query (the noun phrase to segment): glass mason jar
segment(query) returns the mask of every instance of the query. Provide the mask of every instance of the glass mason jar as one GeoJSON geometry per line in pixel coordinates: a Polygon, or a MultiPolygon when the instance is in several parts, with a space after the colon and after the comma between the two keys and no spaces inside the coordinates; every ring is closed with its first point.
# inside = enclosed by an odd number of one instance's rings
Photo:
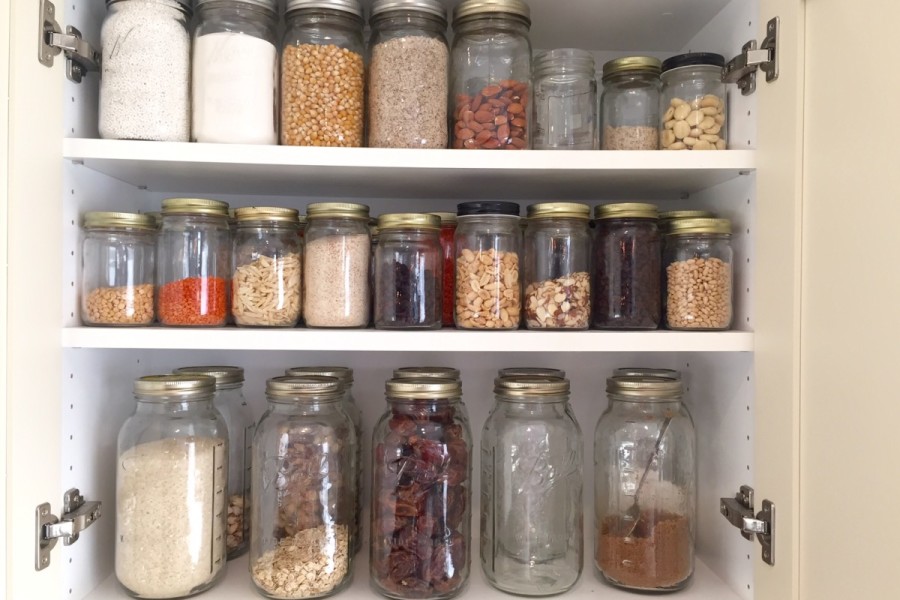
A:
{"type": "Polygon", "coordinates": [[[442,266],[442,314],[441,323],[445,328],[454,326],[455,266],[455,247],[454,243],[457,224],[457,214],[448,212],[430,213],[439,217],[441,221],[440,240],[443,261],[442,266]]]}
{"type": "Polygon", "coordinates": [[[304,272],[305,276],[303,304],[305,321],[308,327],[366,327],[369,323],[371,295],[370,291],[371,241],[368,227],[369,207],[361,204],[341,203],[314,203],[307,207],[308,226],[305,235],[304,272]]]}
{"type": "Polygon", "coordinates": [[[656,150],[659,146],[660,76],[660,60],[651,57],[635,56],[608,61],[603,67],[601,106],[601,149],[606,150],[656,150]]]}
{"type": "Polygon", "coordinates": [[[598,421],[594,441],[596,522],[595,563],[605,581],[619,587],[648,591],[666,591],[684,588],[693,573],[696,514],[696,442],[692,419],[682,401],[682,382],[676,380],[648,377],[614,377],[607,380],[609,405],[598,421]]]}
{"type": "Polygon", "coordinates": [[[440,244],[440,218],[433,215],[412,213],[394,213],[380,216],[378,222],[379,240],[375,256],[375,327],[379,329],[436,329],[441,327],[442,289],[442,254],[440,244]]]}
{"type": "Polygon", "coordinates": [[[250,480],[252,441],[256,423],[254,416],[243,394],[244,368],[230,366],[189,366],[175,369],[174,375],[203,375],[215,378],[215,394],[213,403],[225,422],[229,440],[227,496],[228,500],[226,524],[226,547],[228,560],[241,556],[247,550],[250,530],[250,480]]]}
{"type": "Polygon", "coordinates": [[[722,55],[711,53],[688,53],[669,58],[663,62],[661,76],[662,86],[660,108],[661,119],[660,148],[670,150],[724,150],[728,147],[726,131],[727,119],[726,85],[722,78],[725,60],[722,55]]]}
{"type": "Polygon", "coordinates": [[[156,222],[148,215],[112,212],[89,212],[84,215],[82,253],[81,321],[86,325],[123,326],[148,325],[155,321],[154,294],[156,236],[156,222]]]}
{"type": "Polygon", "coordinates": [[[498,378],[515,377],[553,377],[565,379],[566,373],[564,370],[551,368],[537,367],[511,367],[498,370],[498,378]]]}
{"type": "Polygon", "coordinates": [[[222,201],[187,198],[170,198],[162,201],[162,225],[157,238],[157,309],[159,323],[168,326],[222,326],[226,324],[228,313],[228,290],[230,285],[231,237],[228,222],[228,204],[222,201]]]}
{"type": "Polygon", "coordinates": [[[464,407],[460,401],[461,383],[457,380],[434,378],[390,379],[386,385],[388,408],[376,426],[373,435],[371,535],[370,574],[375,589],[390,598],[405,599],[445,599],[459,594],[466,585],[470,568],[471,474],[471,437],[464,407]]]}
{"type": "Polygon", "coordinates": [[[247,207],[237,209],[233,249],[232,303],[231,310],[236,324],[240,326],[279,327],[293,327],[298,323],[301,307],[301,282],[302,260],[301,241],[298,230],[298,211],[294,209],[271,207],[247,207]]]}
{"type": "Polygon", "coordinates": [[[658,211],[655,205],[634,203],[599,205],[595,208],[596,232],[593,267],[594,271],[593,313],[592,324],[595,329],[656,329],[660,322],[660,238],[657,226],[658,211]]]}
{"type": "Polygon", "coordinates": [[[267,381],[266,390],[268,409],[258,423],[253,445],[250,569],[253,583],[262,594],[272,598],[314,598],[332,595],[345,587],[351,580],[352,556],[350,542],[356,486],[354,447],[356,440],[353,424],[342,408],[343,392],[341,382],[331,377],[307,376],[303,377],[276,377],[267,381]]]}
{"type": "Polygon", "coordinates": [[[197,23],[193,35],[192,80],[192,140],[199,142],[256,144],[278,144],[277,95],[278,56],[276,35],[277,13],[276,0],[197,0],[197,23]]]}
{"type": "Polygon", "coordinates": [[[143,376],[134,382],[136,409],[120,429],[117,442],[115,568],[117,579],[130,595],[140,598],[170,599],[194,595],[211,587],[223,576],[226,559],[226,490],[228,475],[228,436],[226,423],[213,405],[215,381],[212,377],[190,375],[143,376]]]}
{"type": "Polygon", "coordinates": [[[353,395],[352,388],[354,380],[352,368],[338,366],[313,366],[309,367],[297,367],[286,369],[285,375],[290,377],[317,376],[334,377],[342,383],[343,400],[342,407],[350,418],[353,424],[357,442],[354,446],[354,451],[356,478],[357,487],[353,512],[353,521],[351,529],[351,551],[354,555],[360,550],[362,533],[361,522],[362,511],[361,507],[362,477],[362,466],[361,451],[364,438],[363,432],[361,412],[353,395]]]}
{"type": "Polygon", "coordinates": [[[446,37],[447,21],[446,10],[440,0],[374,0],[370,19],[371,35],[369,43],[369,59],[367,101],[368,105],[368,146],[386,148],[447,148],[447,112],[449,53],[446,37]]]}
{"type": "Polygon", "coordinates": [[[521,240],[521,230],[519,224],[519,206],[512,202],[487,201],[464,202],[458,205],[458,225],[455,238],[456,272],[455,289],[455,322],[458,329],[517,329],[520,323],[521,303],[521,284],[519,274],[519,263],[521,240]]]}
{"type": "Polygon", "coordinates": [[[481,561],[484,574],[491,585],[503,591],[519,595],[542,596],[565,592],[576,583],[581,573],[583,560],[582,441],[581,430],[568,408],[569,381],[556,377],[521,376],[496,378],[494,390],[496,402],[483,428],[481,442],[481,561]]]}
{"type": "Polygon", "coordinates": [[[106,0],[108,11],[101,28],[101,69],[98,125],[100,138],[186,142],[190,140],[191,111],[190,88],[191,39],[189,27],[192,16],[192,0],[106,0]]]}
{"type": "Polygon", "coordinates": [[[596,102],[597,86],[593,56],[584,50],[565,48],[547,51],[537,56],[534,62],[534,114],[533,149],[552,150],[590,150],[594,148],[596,120],[596,102]]]}
{"type": "Polygon", "coordinates": [[[286,0],[286,29],[283,42],[281,64],[281,145],[359,147],[363,145],[365,75],[364,71],[363,12],[358,0],[286,0]]]}
{"type": "Polygon", "coordinates": [[[703,210],[678,210],[674,211],[659,212],[659,217],[658,226],[663,245],[665,245],[666,237],[670,229],[671,223],[676,220],[702,218],[716,218],[715,214],[709,211],[703,210]]]}
{"type": "Polygon", "coordinates": [[[450,92],[451,120],[453,127],[451,147],[457,149],[527,149],[531,147],[531,91],[532,54],[529,33],[531,23],[529,6],[522,0],[464,0],[454,8],[453,24],[454,38],[451,51],[450,92]]]}
{"type": "Polygon", "coordinates": [[[458,381],[462,378],[459,369],[448,367],[403,367],[394,369],[392,376],[395,379],[424,378],[434,378],[449,379],[458,381]]]}
{"type": "Polygon", "coordinates": [[[687,219],[673,222],[668,235],[663,262],[665,266],[666,311],[666,325],[669,329],[682,330],[726,330],[731,327],[733,316],[733,251],[731,245],[731,222],[727,219],[687,219]]]}
{"type": "Polygon", "coordinates": [[[587,329],[590,323],[590,279],[589,268],[591,247],[589,227],[590,207],[584,204],[560,202],[529,205],[524,244],[524,300],[525,322],[528,329],[587,329]]]}

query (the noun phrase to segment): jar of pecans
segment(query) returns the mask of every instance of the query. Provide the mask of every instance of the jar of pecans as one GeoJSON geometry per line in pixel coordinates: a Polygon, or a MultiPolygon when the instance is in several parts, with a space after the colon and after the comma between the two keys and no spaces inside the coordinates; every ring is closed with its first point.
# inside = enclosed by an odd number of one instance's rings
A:
{"type": "Polygon", "coordinates": [[[364,53],[362,8],[358,0],[288,0],[286,6],[286,29],[282,48],[281,79],[281,145],[363,147],[365,77],[363,57],[364,53]]]}
{"type": "Polygon", "coordinates": [[[154,293],[156,230],[155,220],[148,215],[112,212],[89,212],[84,215],[84,238],[82,246],[82,273],[81,320],[86,325],[123,326],[148,325],[155,319],[154,293]]]}
{"type": "Polygon", "coordinates": [[[471,518],[471,437],[461,399],[461,383],[457,380],[434,378],[390,379],[386,385],[388,408],[376,426],[373,437],[372,508],[370,570],[372,582],[377,591],[389,597],[399,599],[445,599],[457,595],[466,585],[469,573],[471,546],[470,522],[471,518]]]}
{"type": "Polygon", "coordinates": [[[443,258],[442,275],[442,326],[451,328],[454,324],[454,299],[455,255],[454,241],[457,224],[457,214],[448,212],[430,213],[439,217],[441,221],[440,240],[443,258]]]}
{"type": "Polygon", "coordinates": [[[355,446],[357,442],[352,422],[341,406],[344,395],[341,382],[332,376],[274,377],[266,383],[268,408],[258,424],[253,443],[250,571],[253,583],[260,592],[269,597],[293,599],[330,596],[344,588],[350,582],[352,565],[351,532],[356,495],[355,446]]]}
{"type": "Polygon", "coordinates": [[[601,97],[601,150],[658,150],[659,141],[660,61],[652,57],[635,56],[620,58],[603,64],[603,91],[601,97]]]}
{"type": "Polygon", "coordinates": [[[548,51],[536,56],[534,63],[534,114],[533,149],[555,150],[559,149],[580,150],[593,150],[595,140],[597,84],[593,57],[585,50],[562,48],[548,51]]]}

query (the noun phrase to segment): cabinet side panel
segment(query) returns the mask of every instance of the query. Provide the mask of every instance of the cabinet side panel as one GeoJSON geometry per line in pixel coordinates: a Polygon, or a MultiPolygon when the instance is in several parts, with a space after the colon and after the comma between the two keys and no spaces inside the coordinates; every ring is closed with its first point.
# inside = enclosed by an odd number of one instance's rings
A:
{"type": "MultiPolygon", "coordinates": [[[[8,358],[6,337],[8,317],[7,311],[8,301],[7,271],[8,259],[7,241],[9,233],[8,211],[10,152],[8,123],[9,119],[9,83],[10,65],[7,59],[9,50],[10,14],[8,7],[0,8],[0,38],[3,48],[0,53],[3,57],[0,61],[0,146],[6,157],[0,160],[0,336],[4,341],[0,345],[0,431],[7,432],[7,394],[6,383],[8,379],[7,362],[8,358]]],[[[8,453],[6,443],[0,442],[0,502],[0,540],[8,540],[7,531],[7,524],[10,518],[7,512],[7,497],[8,493],[7,472],[8,453]]],[[[0,589],[9,593],[7,586],[8,577],[7,550],[5,542],[0,547],[0,589]]]]}

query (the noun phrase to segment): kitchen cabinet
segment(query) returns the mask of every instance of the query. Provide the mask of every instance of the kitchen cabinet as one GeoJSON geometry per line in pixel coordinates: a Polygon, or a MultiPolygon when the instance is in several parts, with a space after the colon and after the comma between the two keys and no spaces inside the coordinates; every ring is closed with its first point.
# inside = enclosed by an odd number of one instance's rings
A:
{"type": "MultiPolygon", "coordinates": [[[[779,16],[779,80],[768,84],[761,74],[753,96],[730,88],[730,150],[726,152],[486,152],[264,147],[96,140],[97,74],[87,74],[80,85],[67,80],[61,55],[49,69],[37,61],[37,2],[13,0],[0,17],[0,33],[8,33],[10,57],[0,65],[1,84],[11,92],[0,126],[8,152],[0,177],[10,199],[0,209],[6,243],[0,249],[7,270],[0,284],[0,323],[7,326],[0,371],[5,375],[5,497],[5,588],[8,599],[124,599],[113,578],[115,437],[134,404],[129,390],[135,377],[187,364],[235,364],[247,368],[246,395],[261,413],[263,380],[299,364],[346,364],[356,371],[355,391],[369,432],[383,408],[383,383],[393,367],[422,364],[459,366],[476,439],[492,402],[491,378],[499,367],[544,365],[566,369],[573,384],[573,407],[583,429],[590,432],[604,406],[603,379],[614,367],[645,365],[682,369],[699,439],[698,565],[693,583],[678,598],[762,600],[807,597],[800,584],[817,565],[804,562],[803,482],[822,492],[820,479],[804,479],[800,471],[828,468],[800,449],[839,451],[847,440],[836,436],[833,447],[801,435],[802,381],[826,382],[836,364],[802,345],[807,338],[823,343],[827,321],[815,305],[805,315],[811,292],[832,293],[814,253],[828,244],[805,228],[820,221],[808,217],[805,172],[807,145],[806,117],[823,119],[832,100],[813,111],[803,100],[809,59],[807,8],[800,0],[682,0],[677,2],[594,0],[532,0],[534,47],[574,46],[592,50],[600,62],[626,53],[672,54],[688,50],[714,51],[733,57],[746,41],[763,39],[768,19],[779,16]],[[650,200],[667,209],[708,208],[732,219],[736,227],[736,323],[729,332],[394,332],[369,330],[119,329],[81,327],[78,316],[80,215],[89,209],[157,210],[161,198],[182,195],[214,196],[238,206],[261,202],[301,208],[314,199],[354,198],[372,205],[374,214],[396,210],[448,210],[459,200],[482,198],[514,200],[524,205],[536,200],[650,200]],[[35,507],[47,501],[58,516],[64,491],[73,487],[103,504],[103,516],[71,546],[56,545],[46,570],[34,570],[35,507]],[[774,567],[763,562],[759,543],[747,541],[719,513],[719,497],[733,496],[744,483],[756,488],[756,510],[764,497],[777,505],[774,567]],[[810,359],[814,374],[803,372],[801,357],[810,359]]],[[[592,566],[592,469],[585,471],[586,565],[581,581],[567,597],[631,597],[598,582],[592,566]]],[[[101,0],[56,2],[58,24],[75,26],[96,45],[105,8],[101,0]]],[[[201,597],[213,600],[253,597],[245,560],[230,564],[226,581],[201,597]]],[[[339,598],[370,598],[365,551],[355,565],[354,585],[339,598]]],[[[484,583],[475,552],[468,596],[502,597],[484,583]]],[[[832,31],[840,3],[830,0],[813,10],[823,31],[832,31]]],[[[841,415],[813,410],[819,427],[837,429],[841,415]]],[[[824,561],[835,560],[839,551],[823,543],[812,551],[824,561]]],[[[839,217],[829,212],[817,216],[833,226],[839,217]]],[[[824,174],[838,166],[824,161],[815,165],[824,174]]],[[[877,29],[888,39],[887,24],[877,29]]]]}

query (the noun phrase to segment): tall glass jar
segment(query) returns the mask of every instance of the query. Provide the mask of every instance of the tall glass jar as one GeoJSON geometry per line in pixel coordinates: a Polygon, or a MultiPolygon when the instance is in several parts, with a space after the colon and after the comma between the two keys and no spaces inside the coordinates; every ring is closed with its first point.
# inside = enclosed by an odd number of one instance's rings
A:
{"type": "Polygon", "coordinates": [[[116,577],[129,595],[140,598],[170,599],[194,595],[212,587],[223,576],[226,559],[226,489],[228,477],[228,435],[226,423],[213,405],[215,381],[212,377],[193,375],[143,376],[134,382],[135,411],[125,422],[119,432],[117,444],[115,566],[116,577]]]}
{"type": "Polygon", "coordinates": [[[222,201],[187,198],[169,198],[162,202],[162,223],[157,242],[157,308],[159,323],[169,326],[221,326],[226,325],[231,256],[231,237],[228,222],[228,204],[222,201]]]}
{"type": "Polygon", "coordinates": [[[331,377],[274,377],[266,383],[268,409],[258,423],[253,445],[252,496],[250,567],[252,580],[258,591],[271,598],[315,598],[329,596],[346,587],[352,576],[351,532],[355,502],[356,476],[354,466],[355,431],[349,417],[342,409],[342,383],[331,377]]]}
{"type": "Polygon", "coordinates": [[[363,147],[365,75],[363,57],[364,52],[362,7],[357,0],[286,0],[286,29],[282,47],[281,70],[281,145],[363,147]]]}
{"type": "Polygon", "coordinates": [[[123,139],[186,142],[190,140],[191,112],[190,82],[191,42],[189,27],[192,16],[192,0],[106,0],[108,12],[101,28],[101,70],[98,125],[100,137],[107,139],[123,139]]]}
{"type": "Polygon", "coordinates": [[[388,148],[446,148],[448,143],[447,126],[447,99],[449,60],[449,52],[446,38],[447,18],[446,10],[440,0],[374,0],[370,17],[371,35],[369,43],[369,63],[367,96],[368,108],[368,146],[388,148]]]}
{"type": "Polygon", "coordinates": [[[440,242],[440,218],[433,215],[414,213],[394,213],[380,216],[378,221],[379,239],[375,257],[375,327],[379,329],[436,329],[441,327],[442,273],[442,260],[440,242]]]}
{"type": "Polygon", "coordinates": [[[532,53],[529,35],[531,23],[529,6],[522,0],[465,0],[455,7],[453,19],[454,38],[451,51],[450,92],[451,121],[453,127],[451,147],[457,149],[527,149],[531,147],[531,89],[532,53]]]}
{"type": "Polygon", "coordinates": [[[551,377],[522,376],[495,379],[496,402],[482,430],[481,455],[482,472],[481,483],[481,561],[485,577],[495,588],[518,595],[541,596],[565,592],[576,583],[581,573],[583,560],[582,442],[581,429],[568,409],[569,381],[551,377]]]}
{"type": "Polygon", "coordinates": [[[307,212],[308,224],[305,236],[304,269],[305,276],[303,306],[307,327],[364,327],[369,323],[370,309],[370,295],[371,240],[368,227],[369,207],[361,204],[341,203],[317,203],[308,205],[307,212]]]}
{"type": "Polygon", "coordinates": [[[596,513],[595,564],[606,581],[616,586],[642,591],[665,591],[681,589],[687,584],[693,572],[696,516],[696,442],[692,420],[682,400],[682,382],[677,380],[648,377],[614,377],[607,380],[608,407],[597,423],[594,442],[595,490],[596,513]]]}
{"type": "Polygon", "coordinates": [[[192,81],[192,140],[200,142],[259,144],[278,144],[277,95],[278,56],[276,34],[277,14],[276,0],[197,0],[197,22],[193,36],[192,81]]]}
{"type": "Polygon", "coordinates": [[[455,277],[455,248],[454,243],[457,224],[457,214],[448,212],[430,213],[439,217],[441,221],[440,242],[443,257],[442,268],[442,313],[441,324],[445,327],[452,327],[454,323],[454,303],[455,293],[454,289],[455,277]]]}
{"type": "Polygon", "coordinates": [[[594,148],[596,117],[597,86],[593,56],[584,50],[565,48],[542,53],[534,59],[534,112],[533,149],[552,150],[590,150],[594,148]]]}
{"type": "Polygon", "coordinates": [[[301,309],[302,253],[298,225],[298,211],[294,209],[273,207],[245,207],[236,210],[236,227],[234,235],[232,294],[231,310],[236,324],[240,326],[281,327],[293,327],[298,323],[301,309]]]}
{"type": "Polygon", "coordinates": [[[434,378],[390,379],[386,385],[388,408],[376,426],[373,435],[371,535],[370,573],[372,582],[377,591],[391,598],[402,599],[445,599],[459,594],[466,585],[469,575],[471,544],[470,524],[471,518],[471,438],[464,407],[460,401],[461,383],[457,380],[434,378]]]}
{"type": "Polygon", "coordinates": [[[458,204],[458,224],[455,240],[456,265],[455,302],[455,322],[458,329],[517,329],[520,321],[521,307],[521,284],[519,274],[521,238],[519,207],[515,202],[477,201],[458,204]]]}
{"type": "Polygon", "coordinates": [[[394,370],[392,375],[394,379],[425,378],[436,378],[458,380],[461,378],[460,370],[452,367],[402,367],[394,370]]]}
{"type": "Polygon", "coordinates": [[[730,328],[733,318],[733,251],[731,245],[731,224],[728,219],[680,219],[670,225],[665,251],[666,326],[670,329],[683,330],[726,330],[730,328]]]}
{"type": "Polygon", "coordinates": [[[662,87],[660,107],[661,120],[660,131],[660,148],[670,150],[725,150],[727,146],[727,109],[726,86],[722,78],[725,60],[722,55],[711,53],[689,53],[671,57],[662,63],[662,87]]]}
{"type": "Polygon", "coordinates": [[[590,295],[591,291],[589,267],[591,250],[589,229],[590,207],[584,204],[559,202],[535,204],[528,207],[528,225],[525,232],[524,249],[525,262],[524,273],[524,305],[526,326],[530,329],[587,329],[590,323],[590,295]]]}
{"type": "Polygon", "coordinates": [[[635,203],[601,205],[595,208],[596,232],[593,267],[594,271],[593,315],[592,324],[596,329],[656,329],[660,322],[660,239],[657,226],[658,211],[655,205],[635,203]]]}
{"type": "Polygon", "coordinates": [[[156,222],[147,215],[111,212],[89,212],[84,215],[84,238],[82,246],[82,270],[81,321],[86,325],[123,326],[150,325],[155,318],[154,293],[156,234],[156,222]]]}
{"type": "Polygon", "coordinates": [[[657,150],[659,145],[660,61],[652,57],[634,56],[609,61],[603,65],[603,91],[601,97],[601,149],[606,150],[657,150]]]}

